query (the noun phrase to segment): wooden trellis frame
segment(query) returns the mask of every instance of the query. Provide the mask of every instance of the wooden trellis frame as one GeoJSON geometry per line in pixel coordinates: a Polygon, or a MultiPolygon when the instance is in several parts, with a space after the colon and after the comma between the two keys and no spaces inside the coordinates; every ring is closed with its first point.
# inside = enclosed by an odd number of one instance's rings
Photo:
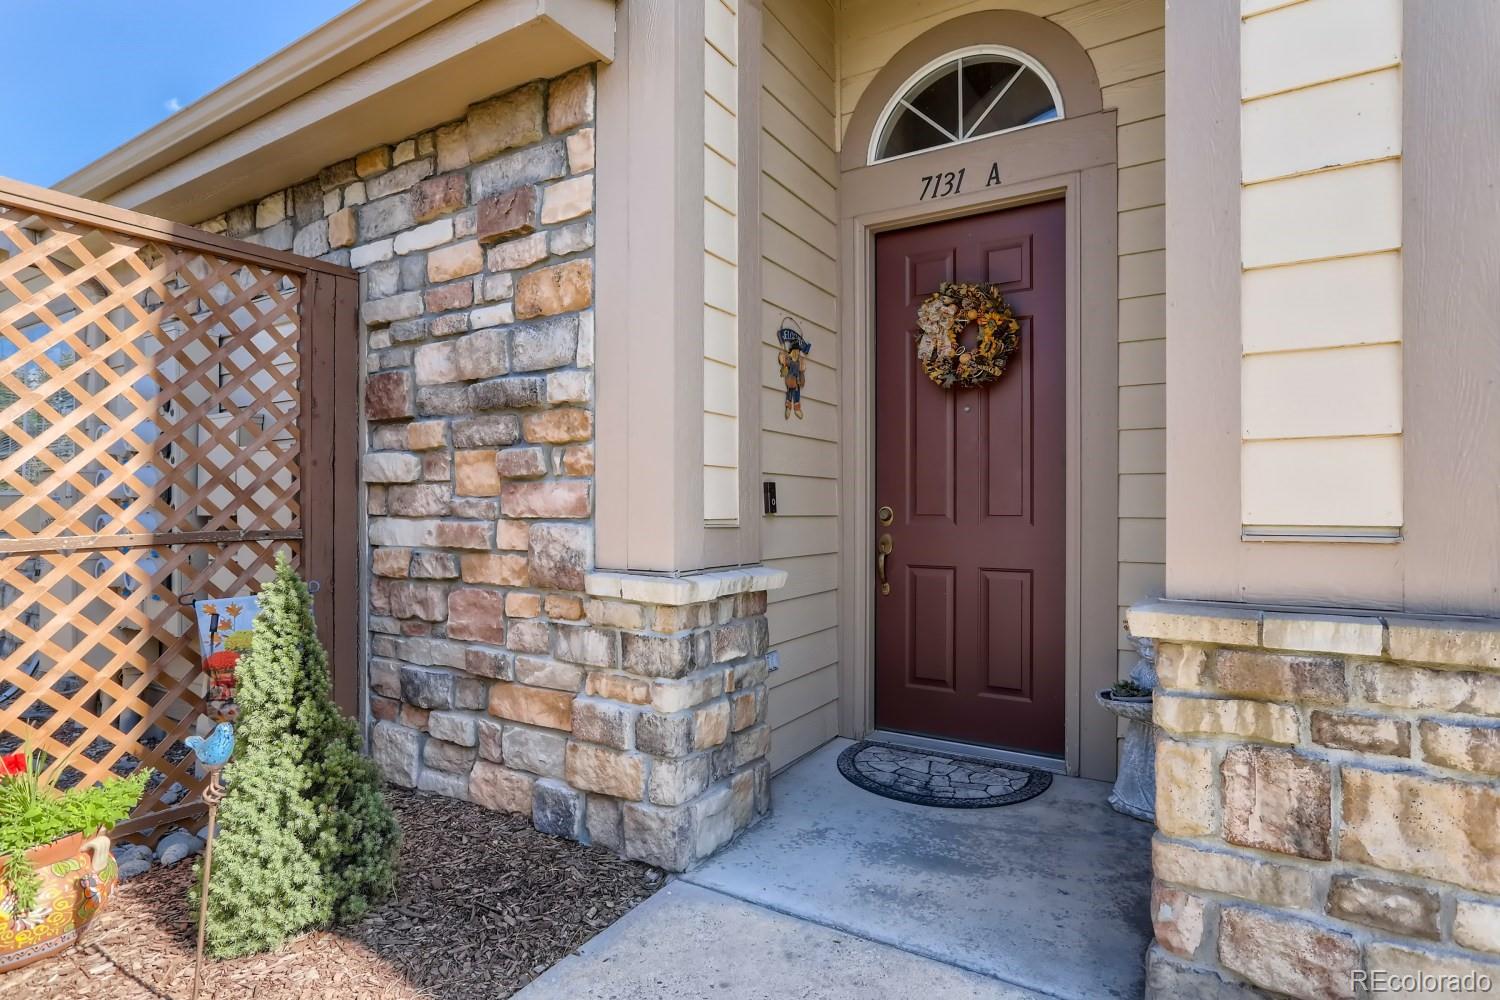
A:
{"type": "Polygon", "coordinates": [[[201,725],[203,682],[191,600],[253,591],[268,575],[277,551],[289,549],[305,577],[319,582],[314,614],[333,666],[336,698],[352,714],[358,705],[358,424],[357,277],[346,269],[0,178],[0,747],[23,741],[53,756],[69,755],[67,780],[89,782],[147,765],[161,774],[121,833],[153,840],[174,823],[202,813],[201,787],[181,742],[201,725]]]}

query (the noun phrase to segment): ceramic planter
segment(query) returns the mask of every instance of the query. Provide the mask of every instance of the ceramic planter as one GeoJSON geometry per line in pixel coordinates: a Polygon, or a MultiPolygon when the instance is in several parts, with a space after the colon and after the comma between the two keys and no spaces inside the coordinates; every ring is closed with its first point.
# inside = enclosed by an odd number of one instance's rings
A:
{"type": "MultiPolygon", "coordinates": [[[[77,833],[25,852],[42,882],[36,906],[27,914],[14,914],[15,900],[9,893],[0,902],[0,974],[70,948],[106,903],[117,881],[118,869],[111,855],[109,837],[101,832],[87,841],[77,833]]],[[[9,858],[0,857],[0,874],[9,858]]]]}

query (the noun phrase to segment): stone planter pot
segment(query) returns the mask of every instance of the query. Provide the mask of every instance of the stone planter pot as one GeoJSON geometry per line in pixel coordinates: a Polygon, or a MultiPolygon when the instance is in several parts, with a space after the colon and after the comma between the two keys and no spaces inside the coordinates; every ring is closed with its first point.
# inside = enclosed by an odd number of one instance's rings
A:
{"type": "Polygon", "coordinates": [[[1154,822],[1155,784],[1154,777],[1155,755],[1155,728],[1152,722],[1152,696],[1117,697],[1107,688],[1096,693],[1097,702],[1113,715],[1126,719],[1129,723],[1122,745],[1116,782],[1109,798],[1110,805],[1117,811],[1141,820],[1154,822]]]}
{"type": "MultiPolygon", "coordinates": [[[[86,927],[105,906],[117,880],[117,868],[111,856],[109,837],[101,831],[87,841],[78,833],[26,851],[41,881],[36,907],[26,914],[14,914],[15,900],[8,894],[0,902],[0,974],[73,947],[86,927]]],[[[0,874],[10,858],[0,856],[0,874]]]]}

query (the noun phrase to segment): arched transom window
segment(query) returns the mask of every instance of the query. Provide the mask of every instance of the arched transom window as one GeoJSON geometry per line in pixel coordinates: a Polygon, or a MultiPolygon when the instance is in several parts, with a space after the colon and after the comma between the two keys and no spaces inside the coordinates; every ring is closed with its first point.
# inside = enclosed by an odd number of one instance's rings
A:
{"type": "Polygon", "coordinates": [[[947,54],[922,68],[901,87],[885,109],[871,139],[870,162],[876,162],[1026,127],[1063,117],[1062,99],[1054,80],[1038,62],[1020,51],[1001,46],[978,46],[947,54]]]}

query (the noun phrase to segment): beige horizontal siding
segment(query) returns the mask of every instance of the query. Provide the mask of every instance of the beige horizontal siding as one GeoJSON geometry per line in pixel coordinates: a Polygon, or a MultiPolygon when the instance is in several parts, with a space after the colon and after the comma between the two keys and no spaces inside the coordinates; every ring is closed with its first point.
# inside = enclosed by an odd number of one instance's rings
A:
{"type": "MultiPolygon", "coordinates": [[[[1118,133],[1119,371],[1119,621],[1128,605],[1163,594],[1165,577],[1165,119],[1164,29],[1165,1],[1101,0],[1090,7],[1111,9],[1114,39],[1092,38],[1086,42],[1100,78],[1105,108],[1116,108],[1118,133]]],[[[1123,626],[1119,630],[1119,676],[1126,677],[1137,659],[1123,626]]]]}
{"type": "MultiPolygon", "coordinates": [[[[868,84],[895,53],[922,32],[958,15],[1002,6],[1049,18],[1076,36],[1096,64],[1106,107],[1116,109],[1119,128],[1119,311],[1120,527],[1118,588],[1122,605],[1160,593],[1164,574],[1164,11],[1164,0],[1014,0],[1003,5],[986,0],[766,0],[762,60],[761,237],[765,334],[759,362],[762,378],[762,475],[777,484],[780,515],[765,518],[764,558],[788,571],[789,583],[774,596],[768,615],[782,666],[773,679],[769,714],[774,728],[772,763],[781,768],[835,735],[838,688],[838,509],[840,456],[836,335],[839,310],[837,148],[849,116],[868,84]],[[784,420],[774,332],[782,315],[796,318],[815,349],[808,361],[803,420],[784,420]]],[[[1133,662],[1121,633],[1121,670],[1133,662]]]]}
{"type": "Polygon", "coordinates": [[[1319,0],[1315,2],[1260,10],[1242,21],[1240,38],[1241,278],[1241,518],[1246,526],[1400,529],[1404,521],[1402,364],[1399,251],[1402,243],[1402,0],[1319,0]],[[1391,291],[1374,299],[1388,309],[1387,317],[1342,344],[1351,329],[1347,319],[1326,329],[1287,308],[1316,287],[1324,314],[1368,314],[1370,281],[1384,278],[1391,291]]]}
{"type": "MultiPolygon", "coordinates": [[[[822,745],[838,735],[837,704],[835,700],[812,709],[799,716],[787,718],[775,728],[769,760],[773,772],[788,766],[806,753],[822,745]]],[[[788,714],[796,709],[788,709],[788,714]]],[[[771,711],[777,710],[773,705],[771,711]]]]}
{"type": "MultiPolygon", "coordinates": [[[[1164,44],[1165,0],[1096,0],[1051,17],[1074,33],[1095,63],[1105,107],[1117,109],[1119,299],[1119,565],[1118,590],[1122,619],[1125,606],[1163,594],[1165,573],[1165,85],[1164,44]]],[[[1123,677],[1135,663],[1135,652],[1120,629],[1120,670],[1123,677]]]]}
{"type": "Polygon", "coordinates": [[[773,729],[771,762],[774,769],[788,765],[836,735],[838,687],[838,478],[840,468],[836,330],[838,313],[836,109],[833,5],[827,0],[768,0],[764,14],[761,125],[761,242],[764,333],[759,362],[762,379],[762,478],[777,485],[779,514],[763,519],[763,561],[788,571],[787,586],[772,594],[767,613],[772,646],[779,654],[781,667],[771,678],[768,712],[773,729]],[[795,319],[812,345],[803,397],[804,420],[784,419],[784,390],[778,368],[775,332],[784,315],[795,319]]]}
{"type": "Polygon", "coordinates": [[[738,298],[738,240],[739,140],[738,95],[739,61],[738,18],[735,8],[721,0],[703,0],[705,11],[705,151],[705,218],[704,501],[704,517],[709,524],[736,525],[744,513],[739,509],[738,338],[740,312],[738,298]]]}

